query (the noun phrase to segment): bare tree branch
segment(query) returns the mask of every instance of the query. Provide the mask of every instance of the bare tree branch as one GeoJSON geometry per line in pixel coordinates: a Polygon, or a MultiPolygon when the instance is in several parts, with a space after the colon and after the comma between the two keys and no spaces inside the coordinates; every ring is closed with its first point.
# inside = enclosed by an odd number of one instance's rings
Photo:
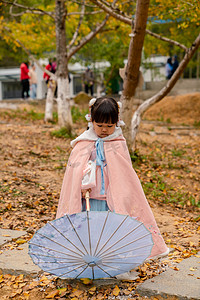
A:
{"type": "Polygon", "coordinates": [[[191,47],[187,50],[185,55],[179,66],[171,78],[167,83],[166,86],[161,89],[157,94],[150,98],[144,101],[138,108],[135,112],[132,119],[132,138],[134,142],[141,120],[141,118],[145,111],[153,105],[163,99],[172,89],[180,77],[190,60],[200,45],[200,34],[199,34],[196,39],[193,43],[191,47]]]}
{"type": "MultiPolygon", "coordinates": [[[[90,8],[97,8],[98,6],[91,5],[87,4],[84,5],[90,8]]],[[[72,2],[77,4],[81,5],[81,2],[76,0],[71,0],[72,2]]]]}
{"type": "MultiPolygon", "coordinates": [[[[103,12],[103,10],[99,10],[97,11],[85,12],[85,15],[92,15],[99,14],[103,12]]],[[[72,13],[68,13],[67,16],[77,15],[81,15],[81,12],[70,12],[72,13]]]]}
{"type": "MultiPolygon", "coordinates": [[[[108,13],[105,18],[102,22],[101,24],[97,25],[97,27],[93,30],[79,42],[79,44],[73,47],[69,50],[67,59],[69,60],[72,56],[88,42],[93,38],[95,37],[97,33],[101,31],[101,30],[105,25],[110,16],[108,13]]],[[[112,6],[114,6],[114,4],[115,4],[117,0],[113,0],[112,6]]]]}
{"type": "MultiPolygon", "coordinates": [[[[102,9],[113,17],[127,24],[132,26],[132,19],[128,16],[124,16],[121,11],[117,9],[117,12],[115,12],[109,4],[107,5],[103,4],[101,0],[90,0],[97,5],[102,9]]],[[[181,48],[186,51],[187,49],[188,48],[184,45],[178,42],[168,38],[162,36],[152,32],[151,31],[146,29],[146,33],[158,39],[172,44],[181,48]]]]}
{"type": "Polygon", "coordinates": [[[15,14],[12,11],[12,15],[15,16],[20,16],[22,14],[26,13],[30,13],[42,15],[47,15],[52,18],[54,19],[54,13],[52,12],[45,11],[41,9],[32,7],[30,7],[20,4],[15,1],[14,2],[6,0],[1,0],[2,3],[11,5],[16,7],[21,8],[25,10],[24,12],[15,14]]]}
{"type": "Polygon", "coordinates": [[[175,46],[179,46],[177,47],[184,49],[182,50],[187,51],[188,48],[184,45],[178,42],[168,38],[162,36],[152,32],[153,31],[147,30],[146,29],[146,33],[158,39],[163,41],[168,42],[175,45],[175,46]]]}
{"type": "Polygon", "coordinates": [[[106,15],[106,17],[100,25],[99,25],[92,31],[79,42],[79,44],[71,48],[68,53],[68,60],[80,49],[94,37],[95,37],[96,34],[101,31],[102,27],[103,28],[107,21],[110,16],[111,15],[106,15]]]}
{"type": "Polygon", "coordinates": [[[127,24],[131,25],[132,23],[132,21],[130,17],[126,16],[124,16],[124,13],[118,9],[115,10],[118,12],[115,12],[112,6],[108,4],[108,5],[103,4],[102,1],[96,0],[92,0],[90,1],[97,5],[106,12],[113,17],[127,24]]]}
{"type": "Polygon", "coordinates": [[[82,0],[82,4],[80,17],[79,22],[77,26],[76,31],[75,31],[72,39],[68,45],[67,44],[67,49],[69,49],[75,42],[78,36],[79,30],[83,21],[85,10],[85,0],[82,0]]]}
{"type": "Polygon", "coordinates": [[[194,4],[191,3],[187,1],[182,0],[179,2],[182,2],[193,7],[194,7],[194,4]]]}

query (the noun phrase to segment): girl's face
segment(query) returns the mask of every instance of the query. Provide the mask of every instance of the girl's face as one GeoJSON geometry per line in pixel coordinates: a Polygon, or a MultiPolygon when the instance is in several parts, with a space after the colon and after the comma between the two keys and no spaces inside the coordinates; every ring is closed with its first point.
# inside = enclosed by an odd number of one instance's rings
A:
{"type": "Polygon", "coordinates": [[[98,137],[103,138],[104,138],[114,133],[116,125],[117,124],[105,123],[96,123],[95,121],[91,122],[93,123],[94,130],[98,137]]]}

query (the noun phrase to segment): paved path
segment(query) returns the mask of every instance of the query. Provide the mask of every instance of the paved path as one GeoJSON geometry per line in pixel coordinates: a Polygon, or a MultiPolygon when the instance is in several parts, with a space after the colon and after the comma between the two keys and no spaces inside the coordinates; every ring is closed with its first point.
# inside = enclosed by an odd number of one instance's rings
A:
{"type": "MultiPolygon", "coordinates": [[[[21,274],[29,274],[36,275],[41,269],[34,264],[28,254],[28,244],[27,243],[20,245],[21,250],[14,249],[12,250],[4,250],[2,254],[0,256],[0,268],[4,274],[12,274],[16,275],[21,274]]],[[[17,238],[22,237],[27,233],[25,231],[9,230],[4,229],[0,229],[0,246],[1,246],[17,238]]]]}
{"type": "MultiPolygon", "coordinates": [[[[170,269],[151,279],[145,281],[145,282],[138,286],[136,293],[139,293],[141,296],[154,297],[173,299],[179,299],[183,300],[190,299],[200,299],[200,259],[199,254],[197,257],[193,256],[189,258],[182,261],[181,263],[177,264],[178,271],[170,269]]],[[[21,250],[4,250],[0,256],[0,268],[4,274],[31,274],[32,276],[37,275],[40,270],[41,269],[34,264],[28,254],[28,247],[27,243],[24,244],[20,245],[21,250]]],[[[25,231],[21,231],[0,229],[0,247],[5,244],[19,237],[23,237],[26,233],[25,231]]],[[[136,276],[133,273],[132,276],[136,276]]],[[[133,277],[128,279],[134,279],[133,277]]],[[[106,279],[105,282],[106,285],[106,279]]]]}
{"type": "Polygon", "coordinates": [[[200,257],[191,256],[190,258],[184,259],[181,263],[177,264],[178,271],[171,268],[157,276],[152,279],[147,280],[137,288],[136,292],[138,292],[141,296],[145,296],[149,297],[153,296],[155,297],[159,295],[164,298],[171,298],[175,297],[179,299],[200,299],[200,257]]]}

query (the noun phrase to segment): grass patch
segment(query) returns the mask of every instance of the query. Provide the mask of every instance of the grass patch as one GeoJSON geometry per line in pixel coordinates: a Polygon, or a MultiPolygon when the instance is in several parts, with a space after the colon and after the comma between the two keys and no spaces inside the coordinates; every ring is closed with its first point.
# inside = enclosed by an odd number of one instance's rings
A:
{"type": "Polygon", "coordinates": [[[27,111],[27,117],[31,119],[32,120],[43,120],[44,118],[44,113],[36,112],[33,110],[29,110],[31,111],[27,111]]]}
{"type": "Polygon", "coordinates": [[[195,121],[193,125],[194,127],[199,128],[200,128],[200,121],[195,121]]]}
{"type": "Polygon", "coordinates": [[[166,123],[171,123],[171,119],[169,118],[167,118],[166,123]]]}
{"type": "Polygon", "coordinates": [[[194,197],[187,192],[183,192],[178,191],[174,192],[171,192],[171,196],[170,194],[169,197],[165,202],[167,203],[169,202],[171,203],[175,203],[180,205],[183,206],[187,205],[188,206],[195,206],[199,208],[200,208],[200,200],[197,201],[194,197]]]}
{"type": "Polygon", "coordinates": [[[79,107],[73,106],[72,105],[71,111],[73,123],[75,123],[80,120],[87,122],[85,118],[85,116],[88,112],[88,109],[82,109],[82,111],[79,107]]]}
{"type": "Polygon", "coordinates": [[[12,197],[18,197],[18,196],[26,194],[26,192],[24,191],[17,190],[16,188],[11,186],[12,185],[6,184],[4,182],[3,186],[1,183],[0,186],[0,192],[3,193],[4,197],[6,195],[10,195],[12,197]]]}
{"type": "Polygon", "coordinates": [[[172,149],[171,152],[172,152],[172,156],[177,157],[181,157],[187,152],[185,150],[179,149],[172,149]]]}
{"type": "Polygon", "coordinates": [[[65,127],[63,127],[57,130],[55,130],[50,133],[51,135],[51,136],[59,138],[68,138],[66,139],[70,138],[74,138],[74,137],[69,129],[65,127]]]}
{"type": "Polygon", "coordinates": [[[165,203],[173,203],[183,207],[186,206],[195,206],[199,208],[200,208],[200,200],[195,199],[189,192],[183,192],[173,188],[171,185],[167,184],[162,176],[157,175],[153,175],[149,182],[143,183],[143,188],[145,193],[148,198],[154,200],[154,201],[159,200],[165,203]]]}
{"type": "Polygon", "coordinates": [[[169,188],[166,183],[162,177],[157,175],[153,175],[149,182],[144,183],[143,186],[144,191],[147,196],[149,196],[149,198],[154,199],[154,198],[159,199],[163,201],[165,201],[166,190],[169,188]]]}
{"type": "Polygon", "coordinates": [[[38,112],[37,112],[34,110],[33,109],[29,111],[28,112],[26,108],[22,110],[18,109],[14,111],[5,111],[0,113],[0,114],[3,118],[5,116],[12,119],[33,120],[31,121],[38,120],[43,120],[44,118],[44,113],[38,112]]]}
{"type": "Polygon", "coordinates": [[[59,152],[63,153],[67,152],[60,147],[61,146],[56,146],[56,148],[59,152]]]}
{"type": "Polygon", "coordinates": [[[138,149],[134,150],[136,151],[130,153],[131,160],[133,164],[133,167],[137,167],[136,166],[141,164],[145,162],[146,158],[146,156],[140,154],[138,149]]]}

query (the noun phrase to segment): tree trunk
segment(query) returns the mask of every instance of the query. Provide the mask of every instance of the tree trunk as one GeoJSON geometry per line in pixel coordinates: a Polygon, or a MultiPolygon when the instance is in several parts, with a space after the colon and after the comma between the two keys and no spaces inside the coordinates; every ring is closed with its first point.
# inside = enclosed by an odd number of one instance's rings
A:
{"type": "Polygon", "coordinates": [[[131,127],[132,111],[135,91],[138,83],[139,74],[139,70],[141,62],[142,51],[146,29],[146,25],[147,21],[149,4],[150,0],[138,0],[136,8],[136,15],[130,43],[128,57],[128,61],[125,72],[124,83],[123,87],[124,89],[120,100],[123,104],[122,109],[122,117],[126,125],[124,132],[124,135],[127,141],[129,149],[131,149],[132,144],[131,135],[131,127]]]}
{"type": "Polygon", "coordinates": [[[133,116],[131,124],[132,124],[132,132],[131,136],[132,140],[132,146],[134,142],[138,131],[142,116],[147,110],[149,108],[154,104],[158,102],[164,98],[171,90],[174,86],[180,77],[189,62],[194,54],[197,50],[200,45],[200,34],[193,43],[192,45],[187,51],[184,57],[179,66],[171,78],[167,83],[165,87],[164,87],[155,95],[149,99],[148,99],[141,104],[135,112],[133,116]]]}
{"type": "Polygon", "coordinates": [[[57,73],[56,71],[57,79],[57,93],[58,115],[58,122],[59,126],[68,128],[70,133],[72,126],[72,120],[70,106],[69,88],[68,75],[68,69],[67,67],[68,63],[67,59],[66,42],[66,29],[65,25],[66,17],[66,12],[65,1],[61,0],[56,0],[56,42],[57,64],[57,73]]]}
{"type": "Polygon", "coordinates": [[[66,78],[58,77],[57,83],[58,85],[58,96],[57,100],[58,110],[58,123],[60,127],[65,127],[67,128],[69,133],[71,133],[72,127],[72,123],[71,110],[70,101],[69,97],[66,96],[69,95],[69,83],[68,78],[66,78]]]}
{"type": "Polygon", "coordinates": [[[54,95],[56,87],[56,82],[54,80],[50,80],[48,84],[47,97],[46,96],[45,113],[45,120],[46,122],[51,121],[53,121],[53,105],[54,95]]]}
{"type": "Polygon", "coordinates": [[[198,80],[200,73],[200,51],[198,51],[197,54],[197,64],[196,73],[196,77],[198,80]]]}

